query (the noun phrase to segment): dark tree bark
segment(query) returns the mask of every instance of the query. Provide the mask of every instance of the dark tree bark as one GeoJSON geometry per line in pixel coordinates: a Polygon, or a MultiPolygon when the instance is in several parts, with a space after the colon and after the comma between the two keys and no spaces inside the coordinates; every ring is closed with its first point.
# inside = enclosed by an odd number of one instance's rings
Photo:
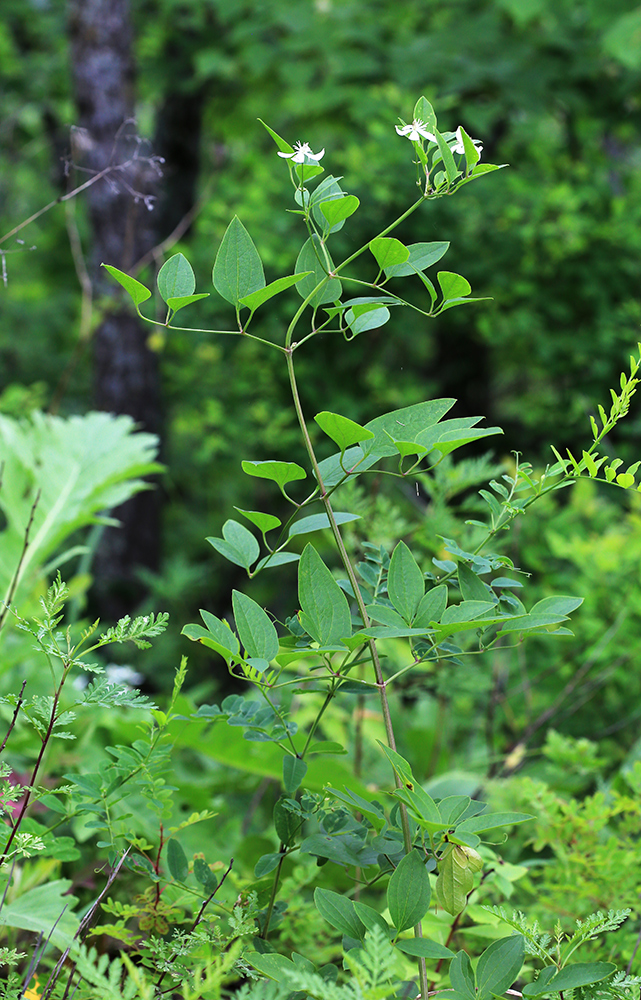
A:
{"type": "MultiPolygon", "coordinates": [[[[69,0],[69,29],[79,129],[74,131],[74,160],[90,171],[101,171],[111,165],[125,165],[90,187],[87,194],[93,237],[91,272],[97,292],[114,297],[114,308],[107,311],[94,336],[94,376],[95,402],[98,409],[131,415],[145,431],[161,432],[160,386],[157,358],[147,345],[147,332],[128,308],[121,307],[100,263],[104,261],[126,271],[157,242],[153,212],[148,211],[160,178],[157,163],[137,137],[134,122],[134,77],[129,0],[69,0]]],[[[95,564],[98,610],[103,617],[117,618],[131,611],[143,593],[135,575],[137,567],[158,568],[160,539],[159,491],[152,490],[141,493],[114,513],[122,527],[105,531],[95,564]]]]}

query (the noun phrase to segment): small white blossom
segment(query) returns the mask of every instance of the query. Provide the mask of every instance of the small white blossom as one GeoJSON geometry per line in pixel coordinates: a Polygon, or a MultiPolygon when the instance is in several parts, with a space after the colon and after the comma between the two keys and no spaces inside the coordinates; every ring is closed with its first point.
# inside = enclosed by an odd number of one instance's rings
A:
{"type": "Polygon", "coordinates": [[[424,122],[416,118],[410,125],[399,126],[395,126],[397,133],[402,136],[406,136],[411,141],[419,141],[420,136],[433,142],[437,142],[435,135],[429,132],[424,122]]]}
{"type": "Polygon", "coordinates": [[[291,159],[293,162],[303,164],[306,159],[319,160],[324,156],[325,151],[324,147],[319,153],[313,153],[308,143],[295,142],[294,145],[294,153],[278,152],[278,156],[291,159]]]}
{"type": "MultiPolygon", "coordinates": [[[[460,154],[464,154],[465,150],[462,133],[462,128],[460,125],[456,131],[456,143],[451,148],[454,153],[460,154]]],[[[480,155],[484,146],[481,141],[477,139],[471,139],[473,143],[480,155]]]]}

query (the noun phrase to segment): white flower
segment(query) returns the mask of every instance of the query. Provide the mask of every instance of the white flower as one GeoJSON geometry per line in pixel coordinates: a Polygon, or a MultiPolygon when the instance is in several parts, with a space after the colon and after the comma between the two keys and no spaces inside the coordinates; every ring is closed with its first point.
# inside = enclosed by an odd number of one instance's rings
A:
{"type": "Polygon", "coordinates": [[[308,143],[295,142],[294,145],[294,152],[290,153],[284,152],[278,152],[278,156],[291,159],[293,162],[302,164],[305,163],[306,159],[319,160],[324,156],[325,148],[318,153],[313,153],[308,143]]]}
{"type": "Polygon", "coordinates": [[[402,136],[406,136],[411,141],[419,141],[420,136],[433,142],[437,141],[435,136],[427,130],[425,123],[419,119],[415,119],[410,125],[399,126],[395,126],[397,133],[402,136]]]}
{"type": "MultiPolygon", "coordinates": [[[[459,126],[456,131],[456,143],[451,146],[452,151],[459,154],[464,154],[465,150],[462,133],[462,126],[459,126]]],[[[483,145],[481,141],[477,139],[471,139],[480,156],[483,148],[483,145]]]]}

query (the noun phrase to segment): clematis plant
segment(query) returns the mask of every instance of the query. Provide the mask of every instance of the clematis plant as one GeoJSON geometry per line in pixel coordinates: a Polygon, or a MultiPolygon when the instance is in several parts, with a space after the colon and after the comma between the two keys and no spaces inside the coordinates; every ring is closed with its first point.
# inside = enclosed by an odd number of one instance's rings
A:
{"type": "MultiPolygon", "coordinates": [[[[465,277],[447,270],[430,270],[448,253],[448,241],[406,244],[391,234],[426,201],[454,193],[465,184],[500,167],[479,162],[481,145],[463,130],[440,133],[432,105],[422,96],[414,108],[412,122],[395,128],[415,149],[420,195],[408,209],[339,264],[332,259],[332,238],[359,208],[359,199],[341,186],[341,178],[324,173],[308,143],[290,144],[265,124],[291,174],[295,208],[306,234],[292,273],[267,283],[258,249],[240,220],[234,217],[222,239],[211,274],[214,288],[236,313],[228,329],[210,332],[251,338],[282,356],[306,461],[243,460],[243,472],[264,482],[280,493],[278,513],[235,508],[252,529],[232,518],[223,523],[221,537],[207,538],[218,555],[244,570],[251,581],[258,573],[296,567],[298,593],[289,615],[264,610],[251,586],[231,593],[229,622],[203,609],[202,624],[185,625],[184,635],[214,651],[235,679],[254,688],[256,701],[234,694],[218,706],[202,706],[193,720],[230,723],[229,741],[241,731],[276,764],[281,793],[273,807],[274,831],[269,852],[256,859],[254,874],[262,908],[256,916],[258,946],[244,957],[258,971],[283,983],[289,959],[271,954],[267,939],[288,903],[280,898],[283,876],[299,854],[341,866],[379,907],[320,886],[313,896],[321,917],[355,944],[376,933],[387,950],[417,961],[418,994],[430,996],[442,962],[451,962],[451,996],[488,1000],[503,994],[516,981],[525,955],[523,934],[492,941],[473,969],[468,957],[422,935],[433,890],[441,908],[456,920],[480,882],[482,866],[495,859],[496,832],[531,819],[522,813],[486,814],[484,805],[464,794],[432,799],[398,751],[390,695],[396,684],[423,683],[443,666],[454,676],[461,658],[514,644],[533,633],[553,641],[582,600],[572,597],[548,597],[528,609],[511,591],[517,570],[507,555],[487,551],[496,535],[539,498],[586,475],[596,478],[606,458],[597,459],[596,445],[626,410],[638,382],[636,359],[608,418],[601,409],[603,426],[580,462],[562,457],[539,478],[517,455],[516,471],[480,494],[489,507],[485,521],[470,521],[476,535],[467,547],[443,538],[451,557],[428,566],[400,539],[392,552],[366,541],[360,563],[349,555],[342,527],[360,515],[336,507],[342,486],[369,472],[406,484],[431,473],[443,458],[463,446],[502,432],[497,427],[479,427],[480,417],[445,419],[455,400],[424,401],[371,419],[364,425],[330,410],[306,414],[305,384],[299,384],[298,351],[319,334],[348,341],[388,323],[394,309],[413,312],[417,331],[445,310],[476,301],[465,277]],[[344,700],[349,714],[366,693],[378,698],[385,740],[369,750],[390,766],[388,788],[374,793],[360,778],[332,765],[332,755],[346,753],[327,721],[337,700],[344,700]],[[277,340],[254,334],[254,318],[271,298],[294,288],[300,297],[277,340]],[[300,537],[326,529],[335,545],[332,566],[324,562],[330,546],[300,545],[300,537]],[[399,277],[414,281],[413,302],[394,291],[399,277]],[[381,657],[380,641],[404,652],[381,657]],[[299,702],[307,697],[310,709],[293,720],[299,702]],[[387,886],[385,903],[376,894],[383,883],[387,886]],[[337,779],[325,786],[330,766],[337,779]]],[[[177,311],[198,301],[194,271],[180,252],[168,260],[157,275],[158,292],[167,307],[166,327],[174,330],[177,311]]],[[[147,323],[159,323],[139,311],[152,292],[129,275],[108,266],[147,323]]],[[[621,487],[633,484],[636,466],[616,478],[621,487]]],[[[355,736],[354,759],[362,756],[363,728],[355,736]]],[[[618,463],[601,473],[615,478],[618,463]]],[[[400,982],[384,995],[398,995],[400,982]]]]}

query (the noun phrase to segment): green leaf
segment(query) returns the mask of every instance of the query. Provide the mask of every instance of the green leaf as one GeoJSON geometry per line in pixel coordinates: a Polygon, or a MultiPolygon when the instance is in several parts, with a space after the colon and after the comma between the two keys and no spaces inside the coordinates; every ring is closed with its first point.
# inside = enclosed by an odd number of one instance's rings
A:
{"type": "Polygon", "coordinates": [[[238,217],[234,216],[223,237],[216,258],[212,274],[213,285],[222,297],[236,308],[240,306],[240,300],[254,292],[265,287],[264,271],[259,254],[249,234],[238,217]]]}
{"type": "Polygon", "coordinates": [[[419,603],[414,621],[414,627],[428,627],[432,621],[439,622],[447,606],[448,590],[446,584],[441,584],[426,593],[419,603]]]}
{"type": "Polygon", "coordinates": [[[478,162],[481,155],[478,148],[474,144],[471,138],[461,126],[461,134],[465,152],[466,162],[468,169],[473,168],[478,162]]]}
{"type": "Polygon", "coordinates": [[[397,611],[386,605],[375,604],[366,606],[366,611],[370,619],[392,628],[405,629],[405,621],[397,611]]]}
{"type": "Polygon", "coordinates": [[[283,856],[281,853],[269,853],[260,857],[254,868],[254,874],[257,879],[261,878],[275,870],[278,866],[283,856]]]}
{"type": "MultiPolygon", "coordinates": [[[[329,528],[330,524],[329,519],[327,514],[323,513],[322,514],[310,515],[295,522],[289,529],[289,537],[293,537],[299,535],[329,528]]],[[[334,518],[337,524],[341,524],[351,522],[355,520],[360,519],[360,515],[353,514],[346,512],[334,512],[334,518]]]]}
{"type": "Polygon", "coordinates": [[[278,279],[248,295],[243,296],[239,301],[240,305],[248,307],[252,313],[263,304],[281,292],[296,284],[312,272],[307,271],[284,277],[278,279]]]}
{"type": "Polygon", "coordinates": [[[207,537],[207,542],[213,546],[218,552],[231,562],[248,570],[258,558],[260,553],[259,545],[254,535],[240,523],[233,520],[227,520],[222,529],[223,539],[212,537],[207,537]]]}
{"type": "Polygon", "coordinates": [[[295,268],[296,272],[307,272],[307,277],[302,279],[296,284],[296,288],[301,298],[307,299],[321,283],[325,282],[311,298],[309,303],[314,310],[325,303],[339,301],[342,291],[341,281],[335,278],[328,279],[328,270],[334,270],[334,264],[328,251],[317,235],[313,234],[304,244],[297,259],[295,268]]]}
{"type": "Polygon", "coordinates": [[[195,278],[193,270],[189,262],[182,253],[177,253],[168,259],[161,267],[157,279],[158,291],[167,305],[170,298],[192,297],[195,289],[195,278]]]}
{"type": "Polygon", "coordinates": [[[487,832],[494,829],[515,825],[535,819],[532,815],[513,812],[506,812],[504,813],[494,813],[471,817],[463,821],[456,829],[457,834],[460,832],[469,832],[477,834],[487,832]]]}
{"type": "Polygon", "coordinates": [[[273,816],[275,831],[281,843],[287,847],[291,846],[294,842],[301,826],[301,820],[285,807],[284,802],[280,799],[274,804],[273,816]]]}
{"type": "Polygon", "coordinates": [[[72,883],[67,879],[51,881],[28,890],[9,903],[5,902],[0,911],[0,926],[16,928],[42,934],[45,939],[50,938],[53,944],[62,951],[71,944],[74,936],[78,929],[78,919],[71,909],[77,904],[77,898],[67,894],[71,888],[72,883]]]}
{"type": "Polygon", "coordinates": [[[462,995],[470,1000],[476,1000],[475,980],[469,957],[465,952],[459,951],[452,961],[450,968],[450,980],[454,989],[462,995]]]}
{"type": "Polygon", "coordinates": [[[371,931],[378,927],[384,934],[387,940],[389,937],[389,926],[386,920],[372,907],[359,901],[354,901],[354,910],[357,916],[364,924],[367,930],[371,931]]]}
{"type": "Polygon", "coordinates": [[[436,131],[435,133],[440,152],[442,156],[448,183],[450,184],[454,182],[460,173],[457,167],[449,145],[440,132],[436,131]]]}
{"type": "Polygon", "coordinates": [[[471,291],[471,285],[464,277],[453,272],[446,271],[442,271],[437,273],[437,278],[444,300],[452,299],[467,296],[471,291]]]}
{"type": "Polygon", "coordinates": [[[495,996],[502,996],[514,983],[522,967],[525,951],[525,944],[523,935],[515,934],[509,937],[492,942],[479,958],[476,968],[477,1000],[490,1000],[495,996]]]}
{"type": "Polygon", "coordinates": [[[374,303],[364,303],[359,305],[355,305],[349,308],[345,313],[345,321],[352,331],[352,336],[356,336],[362,333],[370,330],[379,328],[390,320],[390,310],[385,306],[381,306],[374,303]]]}
{"type": "Polygon", "coordinates": [[[207,894],[211,893],[218,887],[218,879],[204,859],[197,857],[194,860],[193,870],[195,878],[203,887],[207,894]]]}
{"type": "Polygon", "coordinates": [[[254,571],[256,573],[264,569],[268,569],[298,561],[300,557],[297,553],[283,552],[277,552],[263,557],[257,564],[254,571]]]}
{"type": "Polygon", "coordinates": [[[369,248],[376,260],[381,270],[385,270],[388,267],[406,262],[409,258],[409,249],[397,239],[388,237],[378,237],[369,243],[369,248]]]}
{"type": "Polygon", "coordinates": [[[565,967],[544,982],[543,975],[548,969],[544,969],[536,983],[529,984],[523,988],[523,995],[534,997],[550,992],[558,992],[575,989],[584,986],[603,980],[616,971],[616,967],[613,963],[599,962],[595,963],[576,963],[565,967]]]}
{"type": "Polygon", "coordinates": [[[439,904],[449,913],[453,916],[458,915],[465,907],[468,895],[474,886],[474,873],[477,869],[475,865],[470,863],[469,848],[454,844],[439,862],[439,870],[436,882],[436,893],[439,904]]]}
{"type": "Polygon", "coordinates": [[[188,862],[184,851],[178,840],[172,838],[168,841],[167,848],[167,864],[171,875],[174,880],[178,882],[184,882],[188,875],[188,862]]]}
{"type": "Polygon", "coordinates": [[[407,624],[411,624],[424,594],[424,577],[407,545],[402,541],[396,545],[391,558],[388,574],[388,591],[389,597],[394,607],[407,624]]]}
{"type": "Polygon", "coordinates": [[[257,120],[260,122],[270,135],[278,147],[281,152],[294,153],[294,148],[268,125],[262,120],[259,117],[257,120]]]}
{"type": "Polygon", "coordinates": [[[339,645],[342,638],[351,636],[352,630],[349,606],[345,595],[312,545],[308,544],[304,550],[299,563],[298,590],[301,609],[301,623],[307,632],[322,646],[339,645]]]}
{"type": "Polygon", "coordinates": [[[454,953],[448,948],[438,943],[425,938],[415,938],[411,939],[402,939],[394,942],[395,946],[404,953],[411,956],[422,957],[429,959],[450,959],[454,957],[454,953]]]}
{"type": "Polygon", "coordinates": [[[307,765],[305,761],[297,757],[290,755],[285,755],[283,762],[283,783],[285,791],[288,796],[293,796],[302,783],[307,772],[307,765]]]}
{"type": "Polygon", "coordinates": [[[314,419],[326,435],[334,441],[342,451],[351,446],[360,442],[374,437],[374,433],[347,417],[328,411],[322,411],[316,415],[314,419]]]}
{"type": "Polygon", "coordinates": [[[388,278],[393,277],[407,276],[422,271],[440,260],[450,247],[450,242],[424,242],[408,245],[409,257],[405,263],[391,265],[385,268],[385,273],[388,278]]]}
{"type": "Polygon", "coordinates": [[[225,646],[235,654],[239,652],[239,643],[237,638],[226,621],[221,620],[211,613],[203,609],[200,609],[201,616],[208,630],[221,645],[225,646]]]}
{"type": "Polygon", "coordinates": [[[331,890],[316,888],[314,892],[314,901],[319,912],[324,919],[343,934],[361,941],[364,940],[366,927],[357,915],[354,908],[354,903],[346,897],[331,890]]]}
{"type": "Polygon", "coordinates": [[[391,918],[397,931],[401,932],[415,925],[423,918],[429,907],[431,894],[430,881],[424,860],[418,851],[414,850],[402,858],[391,877],[387,888],[387,900],[391,918]]]}
{"type": "Polygon", "coordinates": [[[279,642],[277,632],[271,620],[263,609],[252,599],[237,590],[232,590],[232,605],[238,634],[248,656],[270,661],[278,654],[279,642]]]}
{"type": "Polygon", "coordinates": [[[337,223],[342,222],[356,212],[360,203],[358,198],[352,195],[346,195],[341,198],[321,202],[318,207],[321,212],[327,221],[330,227],[334,227],[337,223]]]}
{"type": "Polygon", "coordinates": [[[142,303],[151,297],[152,292],[134,278],[114,267],[103,263],[101,266],[105,268],[108,272],[128,293],[137,307],[142,303]]]}
{"type": "Polygon", "coordinates": [[[461,593],[464,601],[477,601],[486,602],[491,595],[485,585],[473,571],[468,564],[461,562],[458,566],[458,577],[461,593]]]}
{"type": "Polygon", "coordinates": [[[282,524],[280,519],[272,514],[254,511],[248,511],[234,506],[235,510],[242,514],[263,533],[278,527],[282,524]]]}
{"type": "Polygon", "coordinates": [[[280,489],[290,482],[307,478],[304,469],[295,463],[270,460],[264,461],[249,461],[243,460],[240,465],[246,474],[276,482],[280,489]]]}
{"type": "Polygon", "coordinates": [[[413,119],[418,120],[423,122],[429,132],[435,134],[437,130],[437,118],[432,105],[423,95],[417,101],[414,107],[413,114],[413,119]]]}
{"type": "Polygon", "coordinates": [[[167,305],[174,315],[182,308],[202,299],[209,297],[209,293],[200,293],[186,296],[172,296],[165,301],[167,305]]]}
{"type": "Polygon", "coordinates": [[[583,603],[583,598],[556,595],[544,599],[536,603],[530,610],[530,614],[560,616],[568,616],[583,603]]]}

